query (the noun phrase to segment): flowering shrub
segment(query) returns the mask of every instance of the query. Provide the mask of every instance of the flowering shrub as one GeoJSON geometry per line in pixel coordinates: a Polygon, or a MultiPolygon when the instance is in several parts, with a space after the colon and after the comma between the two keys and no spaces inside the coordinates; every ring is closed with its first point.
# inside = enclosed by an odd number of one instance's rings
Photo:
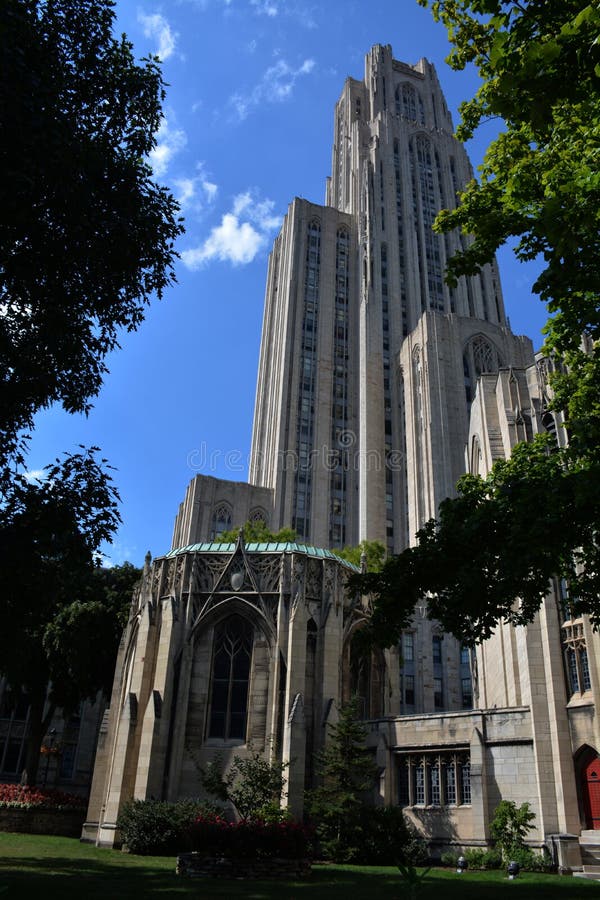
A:
{"type": "Polygon", "coordinates": [[[209,856],[218,856],[234,858],[268,858],[303,859],[309,856],[310,832],[305,826],[291,821],[267,822],[256,820],[243,820],[236,823],[227,821],[219,815],[202,815],[197,817],[190,830],[189,836],[192,849],[209,856]]]}
{"type": "Polygon", "coordinates": [[[24,808],[67,809],[85,809],[87,805],[86,799],[82,796],[64,792],[54,789],[24,786],[19,784],[0,784],[0,808],[24,808]]]}

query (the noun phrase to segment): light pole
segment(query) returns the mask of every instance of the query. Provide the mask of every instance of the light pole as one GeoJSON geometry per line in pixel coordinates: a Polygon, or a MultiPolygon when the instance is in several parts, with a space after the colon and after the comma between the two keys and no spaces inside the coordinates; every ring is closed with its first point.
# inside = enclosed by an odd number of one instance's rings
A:
{"type": "Polygon", "coordinates": [[[50,758],[52,754],[53,746],[56,733],[56,729],[52,728],[48,731],[49,741],[49,745],[45,745],[46,757],[46,762],[43,783],[43,787],[46,787],[49,767],[50,758]]]}

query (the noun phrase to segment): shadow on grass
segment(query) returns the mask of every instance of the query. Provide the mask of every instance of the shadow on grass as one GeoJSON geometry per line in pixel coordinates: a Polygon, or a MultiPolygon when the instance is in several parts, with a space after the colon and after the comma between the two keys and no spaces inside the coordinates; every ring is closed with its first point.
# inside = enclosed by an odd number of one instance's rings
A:
{"type": "MultiPolygon", "coordinates": [[[[203,879],[183,879],[174,874],[174,860],[149,860],[112,854],[105,859],[92,858],[46,857],[42,861],[25,855],[0,860],[0,892],[5,885],[8,889],[1,894],[2,900],[27,900],[42,897],[46,900],[78,900],[83,897],[121,900],[183,896],[195,896],[203,899],[242,897],[246,900],[348,900],[406,900],[410,895],[399,874],[392,869],[376,869],[364,870],[333,866],[315,866],[309,879],[297,882],[203,879]]],[[[528,876],[509,882],[503,873],[469,873],[461,877],[450,871],[432,870],[417,895],[418,900],[478,900],[504,900],[513,895],[524,900],[591,900],[593,895],[600,897],[600,885],[575,879],[540,876],[528,876]]]]}

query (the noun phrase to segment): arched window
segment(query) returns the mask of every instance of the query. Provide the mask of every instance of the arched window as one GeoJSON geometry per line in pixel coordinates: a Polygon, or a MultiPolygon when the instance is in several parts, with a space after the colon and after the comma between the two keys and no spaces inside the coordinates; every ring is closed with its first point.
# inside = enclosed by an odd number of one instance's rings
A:
{"type": "Polygon", "coordinates": [[[483,337],[475,337],[472,342],[473,363],[476,375],[493,372],[497,371],[498,365],[497,355],[490,342],[483,337]]]}
{"type": "Polygon", "coordinates": [[[217,625],[214,633],[211,696],[208,737],[215,738],[245,740],[247,715],[249,681],[254,629],[250,622],[238,615],[233,615],[217,625]]]}
{"type": "Polygon", "coordinates": [[[483,335],[475,335],[466,347],[463,358],[464,380],[466,395],[468,405],[472,402],[478,376],[488,373],[497,373],[502,363],[500,357],[494,345],[483,335]]]}
{"type": "Polygon", "coordinates": [[[253,523],[263,523],[266,527],[268,524],[268,517],[264,510],[260,507],[256,507],[250,511],[249,517],[249,521],[253,523]]]}
{"type": "Polygon", "coordinates": [[[225,504],[219,504],[213,511],[211,527],[211,539],[215,538],[223,532],[231,530],[232,526],[232,517],[230,508],[225,504]]]}
{"type": "Polygon", "coordinates": [[[407,83],[405,83],[395,89],[395,110],[398,115],[402,115],[406,118],[425,125],[425,119],[423,102],[420,96],[413,86],[407,83]]]}

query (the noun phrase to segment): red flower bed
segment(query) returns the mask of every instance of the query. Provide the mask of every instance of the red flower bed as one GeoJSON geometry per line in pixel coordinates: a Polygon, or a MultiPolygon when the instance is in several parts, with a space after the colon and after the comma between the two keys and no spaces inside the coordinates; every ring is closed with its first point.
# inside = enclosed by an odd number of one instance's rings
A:
{"type": "Polygon", "coordinates": [[[0,808],[33,808],[56,809],[85,809],[87,805],[85,798],[79,795],[71,794],[54,789],[35,787],[30,787],[17,784],[0,784],[0,808]]]}
{"type": "Polygon", "coordinates": [[[271,823],[243,820],[237,823],[229,822],[217,815],[197,817],[189,832],[192,849],[205,855],[232,858],[270,858],[303,859],[309,856],[310,833],[305,826],[292,822],[271,823]]]}

